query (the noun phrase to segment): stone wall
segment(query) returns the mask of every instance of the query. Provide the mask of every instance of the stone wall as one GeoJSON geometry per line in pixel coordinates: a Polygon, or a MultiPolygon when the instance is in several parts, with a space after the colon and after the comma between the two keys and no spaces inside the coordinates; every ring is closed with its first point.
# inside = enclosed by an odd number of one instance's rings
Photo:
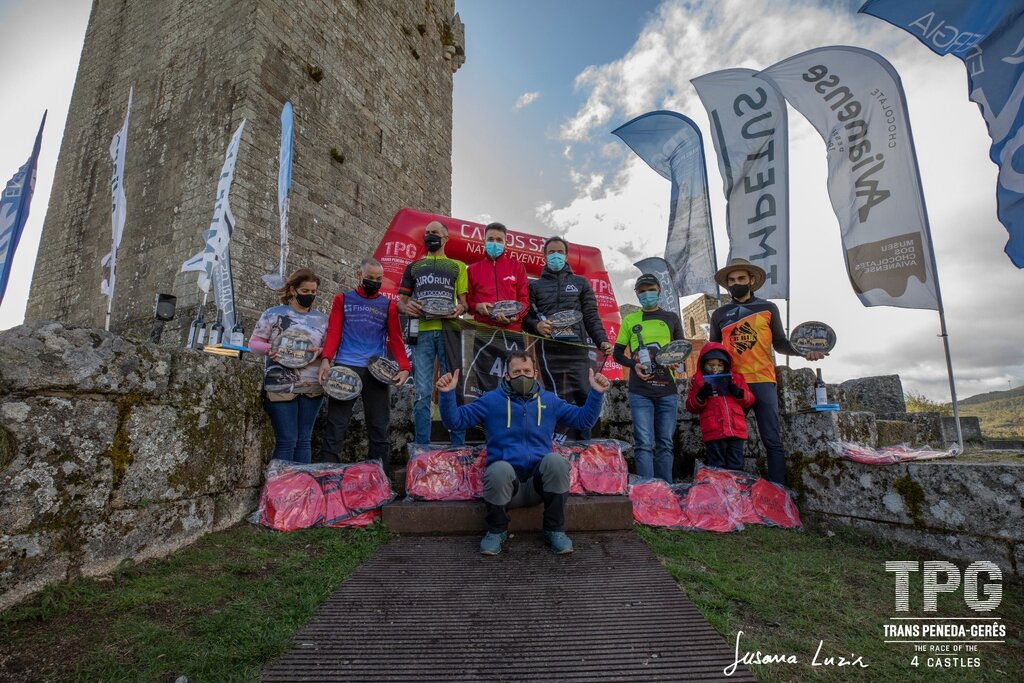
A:
{"type": "Polygon", "coordinates": [[[246,118],[231,196],[236,223],[231,244],[237,304],[247,330],[273,300],[259,276],[277,270],[278,256],[277,180],[281,106],[289,99],[295,106],[293,177],[290,199],[291,268],[310,265],[324,278],[322,304],[328,306],[332,294],[354,284],[354,266],[372,252],[396,211],[406,206],[444,214],[450,213],[453,74],[464,60],[463,29],[452,0],[370,2],[363,0],[168,0],[164,2],[93,2],[37,260],[26,320],[59,320],[75,325],[102,326],[107,301],[100,295],[100,258],[110,250],[110,139],[123,124],[129,88],[135,86],[124,171],[128,214],[120,251],[111,330],[138,334],[148,332],[156,292],[177,294],[180,316],[167,327],[166,339],[182,333],[197,306],[196,273],[179,273],[181,262],[203,249],[201,233],[210,223],[216,198],[217,181],[232,131],[246,118]]]}
{"type": "Polygon", "coordinates": [[[59,323],[35,323],[0,332],[0,610],[48,584],[78,576],[108,573],[123,561],[162,556],[212,531],[232,525],[253,509],[273,440],[259,401],[260,371],[257,365],[209,355],[134,343],[104,331],[66,327],[59,323]]]}

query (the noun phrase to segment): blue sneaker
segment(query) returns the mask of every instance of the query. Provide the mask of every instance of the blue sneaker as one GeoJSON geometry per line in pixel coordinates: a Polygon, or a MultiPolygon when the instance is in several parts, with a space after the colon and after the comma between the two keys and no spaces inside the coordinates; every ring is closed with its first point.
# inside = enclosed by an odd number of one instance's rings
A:
{"type": "Polygon", "coordinates": [[[498,555],[501,551],[502,543],[507,540],[508,536],[507,532],[496,533],[488,531],[482,539],[480,543],[480,553],[484,555],[498,555]]]}
{"type": "Polygon", "coordinates": [[[573,552],[573,545],[571,539],[564,532],[558,531],[544,531],[545,541],[552,549],[555,554],[568,554],[573,552]]]}

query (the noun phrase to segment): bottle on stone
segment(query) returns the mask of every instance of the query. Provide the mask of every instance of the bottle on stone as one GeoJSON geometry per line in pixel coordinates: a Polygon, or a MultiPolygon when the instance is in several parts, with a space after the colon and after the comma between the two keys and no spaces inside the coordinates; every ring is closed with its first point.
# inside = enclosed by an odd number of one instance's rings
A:
{"type": "Polygon", "coordinates": [[[235,323],[230,333],[229,342],[232,346],[243,347],[244,345],[244,329],[239,319],[235,323]]]}
{"type": "Polygon", "coordinates": [[[203,312],[201,307],[197,312],[196,318],[191,322],[186,348],[191,349],[201,349],[204,343],[206,330],[206,323],[203,312]]]}
{"type": "Polygon", "coordinates": [[[631,328],[637,338],[638,348],[637,352],[638,362],[638,367],[646,374],[650,374],[652,365],[650,353],[643,340],[642,333],[642,326],[638,324],[631,328]]]}
{"type": "Polygon", "coordinates": [[[223,342],[224,336],[224,329],[222,312],[218,310],[216,319],[210,330],[209,345],[214,346],[219,346],[223,342]]]}
{"type": "Polygon", "coordinates": [[[815,400],[815,405],[823,405],[828,404],[826,386],[822,378],[821,369],[816,367],[816,381],[814,386],[815,400]]]}

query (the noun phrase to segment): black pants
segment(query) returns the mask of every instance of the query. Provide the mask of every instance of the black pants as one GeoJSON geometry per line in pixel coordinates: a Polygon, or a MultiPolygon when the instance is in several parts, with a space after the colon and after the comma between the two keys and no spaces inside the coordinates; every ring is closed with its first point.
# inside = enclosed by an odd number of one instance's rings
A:
{"type": "Polygon", "coordinates": [[[755,397],[753,408],[760,438],[765,448],[766,453],[768,480],[782,485],[786,485],[786,471],[785,466],[786,452],[781,437],[779,425],[779,409],[777,387],[775,382],[759,382],[748,384],[755,397]]]}
{"type": "MultiPolygon", "coordinates": [[[[556,341],[545,340],[539,342],[538,357],[541,378],[545,388],[555,393],[564,400],[578,406],[584,405],[590,390],[589,370],[594,366],[590,356],[591,350],[584,347],[560,343],[556,341]]],[[[556,426],[556,432],[566,434],[568,438],[586,441],[591,437],[591,430],[581,431],[560,424],[556,426]]]]}
{"type": "MultiPolygon", "coordinates": [[[[375,379],[365,367],[346,366],[358,373],[362,381],[362,390],[361,394],[367,428],[369,447],[368,459],[381,459],[386,475],[391,478],[389,429],[390,421],[390,386],[375,379]]],[[[321,460],[325,462],[339,462],[355,403],[357,399],[342,401],[329,397],[326,422],[321,437],[321,460]]]]}
{"type": "Polygon", "coordinates": [[[744,465],[744,450],[745,440],[732,437],[704,442],[707,466],[738,470],[742,470],[744,465]]]}

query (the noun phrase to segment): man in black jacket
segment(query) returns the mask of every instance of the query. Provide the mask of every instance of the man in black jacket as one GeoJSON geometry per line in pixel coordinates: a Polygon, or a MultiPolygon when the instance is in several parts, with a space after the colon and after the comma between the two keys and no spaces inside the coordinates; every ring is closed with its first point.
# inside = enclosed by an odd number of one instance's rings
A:
{"type": "MultiPolygon", "coordinates": [[[[589,388],[588,373],[596,360],[596,354],[586,346],[597,346],[605,356],[611,355],[613,348],[607,337],[599,313],[596,298],[588,280],[582,276],[574,274],[566,261],[569,247],[565,240],[558,236],[547,239],[544,246],[546,264],[539,278],[529,283],[530,308],[523,321],[523,331],[548,338],[538,343],[538,357],[543,385],[565,400],[581,405],[585,402],[589,388]],[[579,311],[583,316],[581,321],[568,328],[556,329],[546,318],[562,311],[579,311]]],[[[583,440],[589,439],[590,431],[567,430],[570,435],[583,440]]]]}

